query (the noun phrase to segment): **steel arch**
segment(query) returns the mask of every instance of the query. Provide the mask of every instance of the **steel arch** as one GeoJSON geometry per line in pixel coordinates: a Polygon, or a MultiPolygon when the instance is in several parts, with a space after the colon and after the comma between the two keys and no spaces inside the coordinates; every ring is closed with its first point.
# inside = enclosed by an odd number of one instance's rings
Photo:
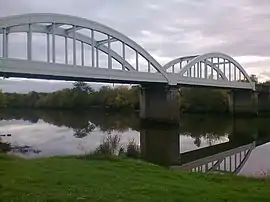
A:
{"type": "MultiPolygon", "coordinates": [[[[133,49],[137,54],[139,54],[148,61],[148,63],[152,65],[156,71],[162,75],[166,79],[169,84],[171,83],[168,76],[161,66],[148,52],[135,42],[123,34],[111,28],[97,22],[93,21],[83,18],[67,15],[62,14],[44,13],[35,13],[29,14],[18,15],[0,18],[0,28],[2,32],[12,30],[16,30],[15,26],[16,27],[21,27],[22,31],[27,26],[34,24],[43,23],[50,23],[53,25],[57,25],[53,28],[56,30],[63,31],[58,29],[57,26],[70,25],[74,26],[74,31],[76,34],[75,38],[79,34],[75,32],[81,28],[85,29],[92,30],[102,33],[111,37],[110,41],[118,40],[119,41],[133,49]]],[[[96,42],[96,46],[101,47],[106,54],[104,47],[102,48],[104,41],[96,42]]],[[[132,71],[136,68],[131,68],[131,65],[127,64],[125,67],[132,71]]],[[[67,35],[71,34],[72,30],[65,30],[67,35]]],[[[115,56],[114,58],[120,60],[118,56],[113,53],[112,57],[115,56]]],[[[31,31],[34,31],[31,27],[31,31]]],[[[47,30],[47,33],[51,31],[47,30]]],[[[44,30],[41,32],[44,33],[44,30]]],[[[81,38],[81,36],[78,37],[81,38]]]]}
{"type": "Polygon", "coordinates": [[[199,62],[203,62],[206,59],[210,59],[208,58],[214,57],[218,58],[219,57],[225,59],[226,59],[232,63],[243,73],[245,77],[250,83],[252,82],[248,75],[242,66],[235,60],[230,56],[227,55],[223,53],[215,52],[211,52],[213,53],[209,53],[201,55],[191,60],[180,72],[179,72],[182,76],[186,70],[187,71],[190,68],[195,64],[199,62]]]}
{"type": "Polygon", "coordinates": [[[172,66],[183,61],[189,61],[199,56],[200,55],[196,55],[194,56],[189,56],[181,57],[174,59],[170,61],[164,65],[163,64],[163,69],[166,71],[167,70],[172,66]]]}
{"type": "Polygon", "coordinates": [[[2,50],[3,57],[0,57],[0,76],[12,76],[32,78],[43,78],[48,79],[52,78],[61,80],[84,79],[88,81],[98,81],[138,83],[161,83],[171,85],[190,85],[248,89],[255,90],[255,85],[240,64],[231,57],[225,54],[219,53],[209,53],[202,55],[191,56],[178,58],[168,63],[162,67],[148,52],[135,42],[126,36],[115,30],[102,24],[82,18],[68,15],[45,13],[36,13],[30,14],[18,15],[0,18],[0,33],[3,37],[2,50]],[[8,57],[8,33],[27,32],[27,59],[21,60],[8,57]],[[32,33],[42,33],[47,35],[47,62],[39,62],[32,59],[32,33]],[[98,53],[100,51],[108,55],[108,68],[85,68],[90,66],[84,65],[84,53],[81,54],[81,62],[77,63],[76,44],[77,41],[81,42],[81,52],[85,51],[84,50],[84,44],[91,46],[92,58],[92,67],[100,67],[98,53]],[[239,80],[231,81],[215,62],[208,60],[212,57],[223,58],[225,67],[225,60],[229,61],[240,71],[239,80]],[[204,63],[206,67],[209,67],[217,73],[218,80],[209,77],[202,78],[202,76],[189,76],[194,65],[200,65],[204,63]],[[55,36],[60,36],[65,38],[65,63],[56,63],[55,36]],[[136,60],[134,67],[126,60],[125,51],[125,47],[131,48],[135,52],[136,60]],[[73,65],[69,65],[67,50],[67,39],[73,39],[73,65]],[[179,73],[173,74],[166,72],[171,66],[182,61],[188,62],[181,69],[179,73]],[[148,64],[148,72],[140,71],[138,56],[142,56],[148,64]],[[116,41],[121,43],[123,52],[122,55],[112,49],[111,44],[116,41]],[[112,60],[113,59],[123,66],[121,70],[113,69],[112,60]],[[95,32],[104,34],[106,38],[97,40],[93,37],[95,32]],[[79,32],[80,29],[85,29],[92,32],[86,35],[79,32]],[[50,44],[50,35],[52,38],[52,54],[50,54],[51,49],[50,44]],[[152,66],[158,73],[150,72],[152,66]],[[245,79],[242,83],[241,76],[245,79]],[[75,66],[81,68],[73,68],[75,66]]]}
{"type": "MultiPolygon", "coordinates": [[[[107,54],[108,54],[109,51],[107,46],[100,44],[99,46],[96,40],[91,41],[93,40],[92,39],[82,34],[78,33],[76,33],[76,37],[75,35],[76,40],[92,46],[92,41],[94,47],[98,46],[98,49],[103,52],[107,54]]],[[[46,34],[48,33],[48,29],[46,26],[38,25],[33,25],[32,27],[32,31],[36,33],[41,33],[46,34]]],[[[63,37],[68,37],[66,38],[72,39],[73,37],[70,33],[66,33],[66,30],[58,27],[59,28],[55,28],[55,35],[63,37]]],[[[21,26],[13,27],[9,29],[9,33],[23,32],[27,32],[29,30],[28,29],[27,25],[25,25],[21,26]]],[[[112,58],[113,58],[121,64],[123,64],[123,59],[119,54],[112,50],[111,51],[110,49],[112,58]]],[[[134,67],[127,61],[125,61],[125,68],[130,71],[135,71],[134,67]]],[[[2,30],[0,30],[0,35],[2,32],[2,30]]]]}
{"type": "Polygon", "coordinates": [[[242,66],[234,59],[230,56],[226,54],[218,52],[212,52],[201,55],[182,57],[177,58],[169,62],[163,66],[164,71],[166,71],[173,66],[181,62],[185,61],[188,63],[187,64],[183,66],[177,74],[178,74],[178,78],[176,82],[180,82],[181,80],[187,72],[191,70],[192,67],[198,63],[205,63],[210,66],[220,75],[222,79],[227,81],[230,82],[234,82],[236,81],[232,81],[226,77],[225,73],[220,70],[216,65],[218,64],[212,63],[208,60],[211,58],[221,58],[228,61],[228,63],[232,63],[244,76],[244,80],[245,78],[249,84],[251,89],[255,90],[255,85],[250,78],[242,66]]]}
{"type": "MultiPolygon", "coordinates": [[[[176,64],[181,62],[186,61],[188,62],[197,57],[198,56],[185,56],[187,57],[183,57],[177,58],[169,62],[163,66],[163,69],[166,71],[172,66],[176,64]]],[[[199,61],[206,64],[207,65],[211,66],[216,72],[223,80],[228,80],[228,79],[224,73],[217,67],[216,66],[216,65],[207,60],[203,60],[205,61],[199,61]]],[[[193,66],[192,64],[191,68],[193,66]]]]}

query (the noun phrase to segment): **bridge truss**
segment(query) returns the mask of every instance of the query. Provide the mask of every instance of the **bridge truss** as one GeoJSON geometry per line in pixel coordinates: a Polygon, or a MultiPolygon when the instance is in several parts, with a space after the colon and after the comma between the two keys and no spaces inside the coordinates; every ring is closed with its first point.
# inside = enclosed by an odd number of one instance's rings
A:
{"type": "MultiPolygon", "coordinates": [[[[210,53],[198,56],[181,57],[174,60],[163,66],[156,61],[148,52],[135,42],[126,36],[115,30],[99,23],[82,18],[67,15],[53,14],[48,14],[30,14],[13,16],[0,18],[0,44],[1,48],[0,61],[0,76],[11,77],[39,78],[43,79],[76,80],[100,82],[121,83],[162,83],[172,85],[184,85],[207,86],[248,89],[255,89],[255,85],[247,74],[242,66],[230,56],[220,53],[210,53]],[[26,40],[24,52],[26,56],[22,57],[11,56],[10,44],[17,39],[12,40],[19,32],[26,40]],[[42,58],[34,56],[41,50],[45,53],[42,58]],[[43,45],[40,45],[42,40],[43,45]]],[[[15,43],[14,48],[20,45],[15,43]]]]}

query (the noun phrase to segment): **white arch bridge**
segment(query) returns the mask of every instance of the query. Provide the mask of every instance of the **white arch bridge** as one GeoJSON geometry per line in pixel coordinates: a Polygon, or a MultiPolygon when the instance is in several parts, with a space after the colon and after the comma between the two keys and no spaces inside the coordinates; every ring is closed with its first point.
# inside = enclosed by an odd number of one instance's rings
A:
{"type": "Polygon", "coordinates": [[[209,53],[202,55],[183,57],[178,58],[162,66],[144,49],[139,45],[128,37],[113,29],[99,23],[78,17],[56,14],[27,14],[0,18],[0,76],[9,77],[19,77],[64,80],[77,80],[98,82],[143,84],[146,83],[157,83],[175,85],[207,86],[255,90],[255,85],[241,65],[231,57],[225,54],[219,53],[209,53]],[[20,52],[20,56],[14,53],[20,52]],[[25,40],[17,40],[23,38],[25,40]]]}

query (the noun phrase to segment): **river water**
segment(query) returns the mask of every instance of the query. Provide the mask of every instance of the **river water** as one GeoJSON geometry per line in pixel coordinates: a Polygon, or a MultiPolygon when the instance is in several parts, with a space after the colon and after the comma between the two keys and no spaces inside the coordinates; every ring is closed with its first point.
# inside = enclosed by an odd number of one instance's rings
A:
{"type": "Polygon", "coordinates": [[[127,150],[129,144],[136,145],[138,148],[139,157],[149,162],[175,169],[186,170],[194,172],[208,172],[212,171],[221,172],[228,172],[240,175],[254,176],[258,177],[270,174],[270,162],[269,158],[270,152],[270,119],[264,118],[238,118],[224,117],[220,115],[196,115],[186,114],[182,116],[178,127],[172,127],[160,125],[144,126],[147,124],[141,124],[137,114],[126,112],[121,112],[107,113],[101,110],[94,110],[81,112],[61,111],[14,110],[2,110],[0,113],[0,152],[16,155],[25,158],[32,158],[56,156],[75,155],[95,152],[106,139],[116,137],[119,141],[115,149],[116,153],[127,150]]]}

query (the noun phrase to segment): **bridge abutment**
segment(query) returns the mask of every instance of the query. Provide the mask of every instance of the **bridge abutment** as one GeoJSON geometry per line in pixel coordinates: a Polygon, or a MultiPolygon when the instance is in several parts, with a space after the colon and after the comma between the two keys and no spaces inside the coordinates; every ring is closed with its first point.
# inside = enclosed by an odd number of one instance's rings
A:
{"type": "Polygon", "coordinates": [[[180,114],[179,109],[180,101],[178,88],[176,86],[172,86],[156,84],[152,84],[150,85],[142,85],[142,87],[140,93],[140,118],[143,120],[148,121],[168,123],[177,124],[179,123],[180,114]]]}
{"type": "Polygon", "coordinates": [[[246,114],[253,115],[257,115],[258,113],[258,97],[257,92],[249,90],[242,90],[236,89],[238,90],[231,90],[229,93],[229,109],[230,113],[237,115],[248,115],[246,114]]]}

